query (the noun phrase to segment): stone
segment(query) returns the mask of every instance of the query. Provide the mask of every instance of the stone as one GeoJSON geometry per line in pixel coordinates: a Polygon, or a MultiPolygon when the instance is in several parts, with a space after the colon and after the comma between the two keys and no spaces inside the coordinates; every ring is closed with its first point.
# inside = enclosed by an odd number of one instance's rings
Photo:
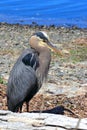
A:
{"type": "Polygon", "coordinates": [[[0,110],[0,130],[7,130],[7,129],[11,130],[15,129],[16,130],[21,130],[19,129],[26,130],[40,130],[42,129],[47,130],[51,129],[49,130],[56,130],[54,129],[62,130],[73,129],[77,128],[75,129],[87,130],[87,118],[80,119],[76,118],[69,117],[62,115],[53,114],[43,113],[26,113],[28,112],[22,113],[15,113],[8,111],[0,110]]]}

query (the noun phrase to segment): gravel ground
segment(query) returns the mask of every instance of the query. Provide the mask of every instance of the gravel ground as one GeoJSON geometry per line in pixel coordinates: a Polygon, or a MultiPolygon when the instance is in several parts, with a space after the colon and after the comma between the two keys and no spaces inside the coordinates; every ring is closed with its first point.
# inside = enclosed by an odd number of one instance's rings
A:
{"type": "MultiPolygon", "coordinates": [[[[29,48],[29,39],[32,34],[33,33],[37,31],[46,31],[51,40],[57,47],[58,48],[60,48],[63,54],[62,58],[56,54],[52,53],[52,60],[50,65],[50,69],[48,75],[47,83],[42,85],[44,86],[41,89],[38,94],[42,95],[42,94],[54,96],[54,97],[58,95],[66,95],[66,98],[72,98],[72,101],[73,99],[75,104],[76,99],[77,97],[77,101],[82,99],[81,103],[85,105],[84,106],[84,117],[86,117],[87,115],[87,105],[86,100],[87,102],[87,96],[85,96],[87,93],[87,29],[82,29],[75,27],[68,28],[62,27],[58,27],[52,26],[48,27],[44,26],[24,25],[14,24],[13,26],[12,24],[0,23],[0,78],[2,78],[4,83],[7,83],[7,80],[11,69],[14,64],[21,53],[24,49],[29,48]],[[81,97],[82,94],[82,98],[81,97]],[[83,102],[84,99],[84,103],[83,102]]],[[[0,109],[4,109],[6,105],[6,96],[5,92],[6,86],[5,87],[1,85],[0,86],[0,97],[3,103],[0,103],[0,109]],[[3,92],[4,94],[4,99],[3,96],[3,92]],[[3,106],[1,105],[4,104],[3,106]]],[[[54,106],[51,102],[51,107],[54,106]]],[[[77,103],[77,107],[78,105],[80,103],[77,103]]],[[[36,104],[39,106],[41,105],[36,104]]],[[[83,109],[82,107],[79,108],[83,109]]],[[[82,106],[81,104],[79,105],[82,106]]],[[[32,110],[32,105],[31,108],[32,110]]]]}
{"type": "MultiPolygon", "coordinates": [[[[36,31],[46,31],[51,40],[57,47],[61,49],[63,53],[63,57],[59,57],[58,55],[52,53],[52,60],[48,76],[48,84],[42,86],[45,86],[45,90],[48,92],[50,92],[56,94],[67,94],[67,96],[74,96],[83,93],[87,90],[87,51],[83,49],[87,49],[87,29],[80,29],[75,27],[69,28],[60,27],[60,28],[52,26],[48,27],[44,26],[36,26],[32,25],[28,26],[28,25],[23,26],[18,24],[13,25],[11,24],[1,23],[0,26],[0,77],[4,78],[6,81],[6,83],[9,75],[9,73],[13,65],[14,64],[21,53],[25,48],[29,48],[29,39],[33,32],[34,33],[36,31]],[[82,51],[81,54],[79,54],[80,52],[81,50],[82,51]],[[73,53],[76,53],[76,55],[73,55],[73,53]],[[80,51],[79,52],[78,48],[80,48],[80,51]],[[71,49],[72,51],[70,54],[71,49]],[[76,52],[73,51],[75,51],[76,49],[76,52]],[[79,62],[78,60],[79,58],[79,62]]],[[[44,88],[44,87],[42,87],[43,89],[41,89],[43,93],[44,88]]]]}

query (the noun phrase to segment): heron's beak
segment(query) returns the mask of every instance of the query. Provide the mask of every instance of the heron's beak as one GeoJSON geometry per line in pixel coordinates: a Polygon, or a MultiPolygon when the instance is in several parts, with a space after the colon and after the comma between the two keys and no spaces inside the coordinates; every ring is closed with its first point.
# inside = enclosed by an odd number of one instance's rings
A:
{"type": "Polygon", "coordinates": [[[53,51],[57,53],[62,56],[63,55],[61,51],[60,50],[56,48],[57,47],[52,44],[54,43],[48,42],[47,44],[49,49],[50,47],[51,51],[53,51]]]}

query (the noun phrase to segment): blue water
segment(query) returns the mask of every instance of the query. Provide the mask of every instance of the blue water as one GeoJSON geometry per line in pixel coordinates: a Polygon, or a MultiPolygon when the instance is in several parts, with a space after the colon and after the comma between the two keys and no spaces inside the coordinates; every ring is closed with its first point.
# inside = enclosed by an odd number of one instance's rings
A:
{"type": "Polygon", "coordinates": [[[43,0],[45,1],[37,0],[0,0],[0,22],[16,23],[27,24],[31,24],[32,22],[36,22],[37,24],[44,25],[54,25],[52,24],[59,26],[67,26],[76,25],[76,26],[84,28],[84,27],[87,28],[87,0],[43,0]]]}

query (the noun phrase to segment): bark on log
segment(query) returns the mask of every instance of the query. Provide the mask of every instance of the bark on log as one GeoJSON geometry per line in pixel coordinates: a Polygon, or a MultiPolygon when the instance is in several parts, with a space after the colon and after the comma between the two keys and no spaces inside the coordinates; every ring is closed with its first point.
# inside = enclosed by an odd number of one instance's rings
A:
{"type": "Polygon", "coordinates": [[[53,114],[43,113],[15,113],[8,111],[0,110],[0,130],[43,130],[41,129],[46,130],[87,130],[87,118],[81,119],[80,120],[77,118],[73,118],[62,115],[53,114]],[[79,128],[76,128],[77,127],[79,128]]]}

